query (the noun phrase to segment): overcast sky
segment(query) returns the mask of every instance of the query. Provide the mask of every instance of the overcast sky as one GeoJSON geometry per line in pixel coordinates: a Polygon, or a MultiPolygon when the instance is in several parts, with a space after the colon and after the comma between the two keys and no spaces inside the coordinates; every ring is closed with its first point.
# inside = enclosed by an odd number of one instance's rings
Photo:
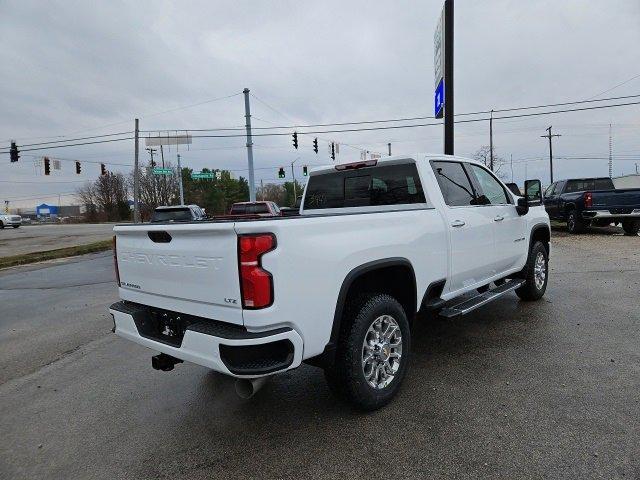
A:
{"type": "MultiPolygon", "coordinates": [[[[0,140],[5,150],[13,138],[19,145],[51,140],[59,134],[70,138],[133,130],[133,118],[140,117],[141,129],[188,129],[244,126],[243,95],[202,103],[250,89],[254,127],[308,123],[342,122],[433,115],[433,34],[443,1],[205,1],[201,2],[123,1],[0,1],[0,140]]],[[[640,94],[640,77],[611,89],[640,73],[640,2],[636,0],[596,1],[455,1],[455,109],[458,113],[615,96],[640,94]]],[[[494,122],[494,141],[497,154],[512,160],[515,181],[537,177],[548,183],[548,146],[542,136],[549,125],[562,136],[554,140],[554,155],[607,157],[609,122],[613,130],[614,175],[633,172],[640,159],[640,105],[612,109],[587,111],[494,122]]],[[[129,171],[133,160],[133,141],[21,153],[19,164],[10,164],[8,154],[1,155],[0,200],[33,197],[19,204],[33,205],[63,196],[99,174],[100,160],[111,170],[129,171]],[[82,176],[75,175],[73,162],[62,160],[62,169],[45,178],[33,164],[44,155],[83,161],[82,176]]],[[[389,141],[395,154],[442,151],[442,127],[433,127],[321,135],[320,155],[312,153],[312,136],[300,136],[300,150],[293,150],[290,136],[255,138],[254,156],[257,180],[277,181],[277,168],[298,159],[296,166],[330,163],[325,140],[341,142],[339,161],[359,160],[359,148],[384,152],[389,141]]],[[[244,138],[196,139],[189,151],[181,150],[184,165],[198,170],[203,167],[231,169],[246,177],[246,153],[244,138]]],[[[468,156],[489,142],[487,122],[456,125],[455,154],[468,156]]],[[[607,175],[607,160],[556,160],[555,177],[607,175]]],[[[164,157],[175,161],[174,147],[164,157]]],[[[149,160],[142,144],[141,159],[149,160]]]]}

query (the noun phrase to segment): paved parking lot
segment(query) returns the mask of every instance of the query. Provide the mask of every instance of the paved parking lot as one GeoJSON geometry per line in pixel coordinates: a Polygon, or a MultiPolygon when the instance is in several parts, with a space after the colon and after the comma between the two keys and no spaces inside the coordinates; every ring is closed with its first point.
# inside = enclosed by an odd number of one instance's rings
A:
{"type": "Polygon", "coordinates": [[[127,478],[389,478],[599,478],[640,478],[640,237],[624,237],[611,231],[572,236],[554,231],[549,289],[542,302],[524,303],[511,294],[465,318],[452,321],[420,321],[414,335],[412,367],[400,396],[387,408],[371,414],[356,413],[330,396],[320,371],[308,365],[276,377],[250,401],[237,399],[229,380],[195,365],[183,364],[168,373],[151,370],[151,352],[112,335],[104,308],[115,296],[109,253],[96,254],[55,263],[15,268],[0,273],[0,366],[0,478],[127,478]]]}
{"type": "Polygon", "coordinates": [[[113,236],[112,231],[114,224],[49,224],[37,225],[24,225],[19,228],[5,228],[0,231],[0,257],[3,257],[62,248],[106,240],[113,236]]]}

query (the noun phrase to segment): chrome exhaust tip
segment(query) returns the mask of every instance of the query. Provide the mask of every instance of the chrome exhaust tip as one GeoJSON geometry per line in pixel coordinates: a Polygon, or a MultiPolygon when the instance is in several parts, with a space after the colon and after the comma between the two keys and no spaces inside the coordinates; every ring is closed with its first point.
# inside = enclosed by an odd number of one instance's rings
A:
{"type": "Polygon", "coordinates": [[[252,398],[255,394],[267,381],[269,377],[268,376],[252,379],[237,379],[235,385],[235,389],[238,396],[243,399],[248,399],[252,398]]]}

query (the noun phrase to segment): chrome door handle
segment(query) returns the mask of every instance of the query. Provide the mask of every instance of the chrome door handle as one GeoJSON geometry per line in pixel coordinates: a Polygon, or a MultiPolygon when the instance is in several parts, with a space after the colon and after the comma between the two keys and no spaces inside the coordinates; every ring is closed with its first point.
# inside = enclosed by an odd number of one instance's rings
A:
{"type": "Polygon", "coordinates": [[[465,222],[460,220],[456,220],[451,223],[452,228],[453,227],[463,227],[465,224],[465,222]]]}
{"type": "Polygon", "coordinates": [[[499,222],[504,220],[504,216],[500,215],[499,215],[494,218],[495,223],[496,222],[499,222]]]}

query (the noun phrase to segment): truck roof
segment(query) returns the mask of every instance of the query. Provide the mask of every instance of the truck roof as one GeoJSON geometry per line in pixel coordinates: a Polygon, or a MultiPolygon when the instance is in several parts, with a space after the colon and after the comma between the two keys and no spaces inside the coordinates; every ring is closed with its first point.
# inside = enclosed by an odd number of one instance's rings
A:
{"type": "MultiPolygon", "coordinates": [[[[482,165],[482,163],[470,158],[453,155],[448,155],[436,153],[415,153],[417,154],[388,156],[377,159],[377,165],[386,164],[403,163],[408,160],[412,161],[425,160],[453,160],[482,165]]],[[[331,164],[315,167],[310,170],[310,175],[316,175],[328,172],[333,170],[337,167],[344,165],[354,164],[366,162],[370,162],[372,160],[354,160],[354,161],[331,164]]]]}

